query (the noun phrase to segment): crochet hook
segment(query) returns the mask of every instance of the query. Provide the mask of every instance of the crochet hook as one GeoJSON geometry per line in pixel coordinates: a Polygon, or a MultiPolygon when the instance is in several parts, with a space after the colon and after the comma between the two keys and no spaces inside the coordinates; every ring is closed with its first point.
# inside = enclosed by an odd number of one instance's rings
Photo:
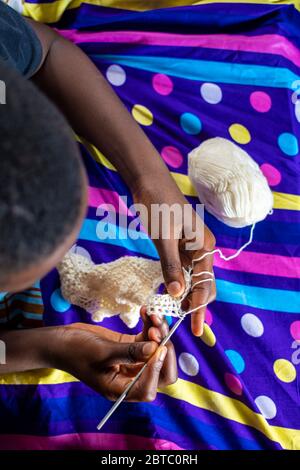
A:
{"type": "MultiPolygon", "coordinates": [[[[146,368],[148,363],[146,362],[140,370],[136,376],[127,386],[124,391],[118,399],[113,405],[98,425],[96,430],[101,430],[101,429],[120,405],[125,399],[132,388],[139,379],[143,373],[146,368]]],[[[163,340],[161,341],[160,346],[165,346],[168,341],[172,336],[186,316],[183,312],[177,321],[170,330],[163,340]]]]}

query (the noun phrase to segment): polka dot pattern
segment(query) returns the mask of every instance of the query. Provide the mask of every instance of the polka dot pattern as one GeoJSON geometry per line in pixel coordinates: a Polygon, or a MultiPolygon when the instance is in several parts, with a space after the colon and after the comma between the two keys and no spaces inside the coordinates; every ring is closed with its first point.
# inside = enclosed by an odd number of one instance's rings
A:
{"type": "Polygon", "coordinates": [[[162,74],[156,74],[153,76],[152,83],[153,87],[156,92],[161,95],[166,96],[170,94],[173,90],[173,83],[170,77],[166,75],[162,74]]]}
{"type": "Polygon", "coordinates": [[[203,332],[202,336],[200,337],[201,339],[207,346],[212,347],[216,344],[216,338],[213,332],[210,327],[207,323],[204,323],[203,332]]]}
{"type": "Polygon", "coordinates": [[[296,321],[294,321],[290,326],[290,332],[293,339],[297,341],[300,341],[300,321],[298,320],[296,321]]]}
{"type": "Polygon", "coordinates": [[[244,331],[250,336],[255,337],[259,337],[263,335],[264,329],[263,325],[261,321],[256,315],[249,313],[242,315],[241,322],[241,324],[244,331]]]}
{"type": "Polygon", "coordinates": [[[255,403],[261,414],[263,415],[265,419],[272,419],[276,416],[277,412],[277,410],[276,406],[274,402],[270,397],[264,395],[260,395],[262,396],[258,396],[255,400],[255,403]]]}
{"type": "Polygon", "coordinates": [[[194,355],[191,354],[186,352],[184,352],[180,354],[178,362],[179,362],[179,366],[184,373],[189,376],[195,376],[198,374],[199,370],[199,364],[197,360],[194,355]]]}
{"type": "Polygon", "coordinates": [[[80,246],[75,244],[75,246],[74,244],[70,250],[71,253],[77,254],[86,258],[89,260],[91,260],[91,257],[88,251],[84,248],[80,246]]]}
{"type": "Polygon", "coordinates": [[[164,160],[166,164],[174,168],[178,168],[182,165],[183,161],[183,157],[181,153],[176,147],[170,146],[166,146],[161,150],[161,155],[164,160]]]}
{"type": "Polygon", "coordinates": [[[293,157],[297,155],[299,151],[299,146],[297,137],[293,134],[288,132],[283,132],[278,138],[278,144],[282,152],[289,156],[293,157]]]}
{"type": "Polygon", "coordinates": [[[124,69],[120,66],[115,64],[109,66],[106,72],[106,77],[109,82],[113,85],[119,87],[117,86],[122,86],[126,81],[126,73],[124,69]]]}
{"type": "Polygon", "coordinates": [[[192,135],[196,135],[199,134],[202,128],[202,124],[200,119],[194,114],[188,112],[181,114],[180,120],[180,124],[185,133],[192,135]]]}
{"type": "Polygon", "coordinates": [[[222,92],[221,87],[213,83],[205,83],[201,85],[200,92],[203,99],[205,101],[210,104],[217,104],[221,102],[222,98],[222,92]]]}
{"type": "Polygon", "coordinates": [[[236,123],[232,124],[229,128],[229,133],[232,139],[239,144],[248,144],[251,140],[251,136],[249,130],[244,126],[240,124],[236,123]]]}
{"type": "Polygon", "coordinates": [[[211,326],[213,322],[213,315],[209,309],[207,307],[206,309],[206,313],[205,320],[208,325],[211,326]]]}
{"type": "Polygon", "coordinates": [[[132,114],[135,120],[140,124],[144,126],[148,126],[152,125],[153,121],[153,115],[151,111],[146,107],[142,105],[138,104],[137,104],[133,106],[132,110],[132,114]]]}
{"type": "Polygon", "coordinates": [[[239,374],[243,372],[245,368],[245,362],[241,354],[235,350],[226,350],[225,353],[227,357],[231,363],[237,374],[238,373],[239,374]]]}
{"type": "Polygon", "coordinates": [[[253,108],[258,112],[263,113],[267,112],[271,109],[272,103],[271,97],[267,93],[259,91],[257,91],[250,94],[250,102],[253,108]]]}
{"type": "Polygon", "coordinates": [[[263,163],[260,168],[262,172],[266,178],[268,182],[269,186],[274,187],[272,186],[276,186],[281,182],[282,176],[279,170],[274,167],[273,165],[267,163],[263,163]]]}
{"type": "Polygon", "coordinates": [[[51,304],[53,308],[56,312],[63,313],[67,311],[71,306],[71,304],[65,300],[62,296],[61,291],[60,289],[56,289],[52,294],[50,300],[51,304]]]}
{"type": "Polygon", "coordinates": [[[296,119],[300,124],[300,100],[299,98],[295,104],[295,115],[296,119]]]}
{"type": "Polygon", "coordinates": [[[230,373],[225,373],[224,379],[227,386],[231,392],[237,395],[242,395],[243,391],[243,387],[241,382],[238,377],[230,373]]]}
{"type": "Polygon", "coordinates": [[[289,383],[294,381],[296,377],[296,370],[293,364],[289,361],[285,359],[279,359],[275,361],[273,366],[274,372],[278,379],[282,381],[282,382],[289,383]]]}
{"type": "MultiPolygon", "coordinates": [[[[113,64],[108,67],[104,63],[103,68],[107,79],[120,95],[126,104],[131,103],[131,115],[141,126],[153,126],[146,130],[165,163],[172,169],[180,169],[176,174],[186,173],[188,152],[207,138],[218,136],[230,138],[240,146],[251,144],[246,148],[259,165],[273,191],[296,193],[289,185],[294,166],[298,161],[287,157],[297,157],[299,150],[298,121],[300,124],[300,101],[278,111],[290,95],[286,90],[247,85],[239,92],[239,86],[192,80],[185,85],[179,76],[149,72],[113,64]]],[[[185,332],[180,331],[174,341],[176,351],[185,351],[178,355],[178,366],[185,381],[200,385],[235,399],[255,410],[248,400],[249,395],[264,418],[272,421],[278,414],[282,420],[282,400],[280,394],[291,397],[296,386],[297,370],[291,346],[293,340],[300,342],[300,319],[295,315],[286,317],[279,341],[277,327],[270,314],[250,303],[253,312],[247,312],[245,305],[235,305],[231,316],[231,304],[221,306],[217,303],[212,306],[213,312],[207,309],[203,335],[199,338],[192,337],[187,319],[185,332]],[[267,349],[268,341],[272,342],[271,355],[267,349]]],[[[51,296],[51,305],[55,312],[66,312],[72,310],[74,317],[79,315],[75,308],[63,299],[60,290],[56,289],[51,296]]],[[[257,287],[271,287],[272,281],[262,274],[257,279],[257,287]]],[[[259,250],[266,228],[259,228],[257,244],[252,247],[255,254],[259,250]]],[[[90,252],[78,245],[71,248],[74,253],[90,258],[90,252]]],[[[231,280],[230,275],[239,277],[238,269],[233,268],[235,272],[228,273],[223,269],[221,275],[225,281],[231,280]]],[[[286,212],[277,210],[270,221],[274,225],[282,214],[288,219],[286,212]]],[[[93,241],[87,240],[83,243],[94,253],[93,241]]],[[[101,246],[104,251],[104,260],[111,260],[111,253],[101,246]]],[[[256,75],[252,69],[244,74],[249,80],[256,75]]],[[[118,325],[111,317],[103,326],[118,325]]],[[[177,319],[167,316],[166,320],[170,326],[177,319]]],[[[248,252],[249,265],[257,260],[248,252]]],[[[227,233],[223,232],[220,243],[226,242],[227,233]]],[[[109,185],[109,190],[117,191],[118,180],[115,187],[109,185]]],[[[117,254],[122,253],[123,247],[118,247],[117,254]]],[[[270,254],[280,254],[271,249],[270,254]]],[[[114,172],[111,176],[113,184],[114,172]]]]}

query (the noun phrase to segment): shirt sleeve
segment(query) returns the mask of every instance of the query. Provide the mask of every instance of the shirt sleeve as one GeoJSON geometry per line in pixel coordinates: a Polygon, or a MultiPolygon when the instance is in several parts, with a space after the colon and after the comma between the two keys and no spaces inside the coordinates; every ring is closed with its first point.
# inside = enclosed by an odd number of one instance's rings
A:
{"type": "Polygon", "coordinates": [[[4,61],[7,65],[11,66],[16,69],[27,78],[29,78],[33,75],[40,65],[42,60],[42,46],[36,34],[30,26],[20,14],[4,3],[0,2],[0,60],[4,61]]]}

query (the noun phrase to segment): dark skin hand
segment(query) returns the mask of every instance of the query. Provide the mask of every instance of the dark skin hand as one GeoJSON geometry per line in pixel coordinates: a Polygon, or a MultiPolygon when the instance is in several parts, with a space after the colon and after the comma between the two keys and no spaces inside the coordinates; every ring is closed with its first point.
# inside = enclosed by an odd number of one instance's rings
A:
{"type": "MultiPolygon", "coordinates": [[[[189,204],[180,191],[159,154],[93,63],[78,47],[61,37],[49,27],[33,21],[28,20],[40,39],[43,50],[43,63],[33,78],[34,82],[55,102],[65,115],[75,132],[97,147],[117,169],[132,192],[135,203],[142,203],[149,209],[155,204],[178,204],[182,209],[189,204]]],[[[153,240],[160,256],[164,278],[168,292],[176,297],[180,296],[184,290],[184,280],[181,266],[187,266],[203,254],[213,250],[215,245],[215,238],[208,228],[204,226],[204,236],[202,246],[194,250],[187,250],[186,243],[185,226],[171,226],[171,235],[168,240],[161,237],[153,240]],[[172,235],[172,230],[182,233],[181,241],[172,235]]],[[[208,282],[199,285],[189,297],[191,310],[213,300],[215,296],[215,282],[208,282]]],[[[206,308],[199,308],[192,316],[192,332],[198,336],[202,334],[206,308]]],[[[195,265],[195,272],[212,271],[213,257],[209,256],[195,265]]],[[[194,211],[189,222],[192,226],[198,216],[194,211]]]]}
{"type": "Polygon", "coordinates": [[[6,373],[43,368],[56,368],[66,371],[85,383],[99,393],[111,400],[117,399],[145,362],[149,361],[146,369],[137,383],[132,389],[128,396],[128,401],[151,401],[155,399],[158,387],[164,387],[173,383],[177,380],[177,367],[174,347],[170,341],[165,347],[159,347],[159,344],[168,331],[168,325],[157,317],[148,317],[143,308],[141,312],[144,323],[143,331],[137,335],[125,335],[97,326],[80,323],[63,326],[42,328],[24,331],[2,331],[1,338],[7,345],[7,364],[0,366],[0,373],[6,373]]]}

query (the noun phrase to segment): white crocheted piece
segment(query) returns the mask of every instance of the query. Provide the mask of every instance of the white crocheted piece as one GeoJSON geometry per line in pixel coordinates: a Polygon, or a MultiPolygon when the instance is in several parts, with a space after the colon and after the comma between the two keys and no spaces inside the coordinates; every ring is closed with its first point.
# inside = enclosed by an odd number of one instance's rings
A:
{"type": "Polygon", "coordinates": [[[146,306],[148,315],[161,315],[179,317],[182,313],[181,306],[183,299],[187,296],[191,289],[191,276],[190,272],[183,269],[183,271],[185,282],[185,289],[183,294],[179,298],[175,298],[168,294],[158,294],[150,296],[146,306]]]}
{"type": "Polygon", "coordinates": [[[160,262],[139,257],[125,256],[111,262],[97,265],[87,258],[78,254],[69,252],[58,266],[61,282],[61,291],[63,296],[67,301],[84,309],[92,315],[93,321],[100,322],[105,318],[118,315],[129,328],[135,327],[139,320],[141,306],[146,305],[147,315],[166,315],[178,317],[181,313],[181,303],[191,289],[191,277],[189,272],[183,269],[185,281],[185,290],[182,296],[176,299],[168,294],[156,294],[157,289],[164,282],[160,262]]]}
{"type": "Polygon", "coordinates": [[[140,315],[140,307],[147,304],[149,299],[157,290],[163,280],[160,262],[138,257],[124,256],[112,262],[97,265],[85,257],[74,253],[68,253],[58,266],[61,282],[61,289],[63,297],[71,303],[81,307],[90,313],[94,322],[101,322],[104,318],[118,315],[129,328],[133,328],[138,323],[140,315]]]}

